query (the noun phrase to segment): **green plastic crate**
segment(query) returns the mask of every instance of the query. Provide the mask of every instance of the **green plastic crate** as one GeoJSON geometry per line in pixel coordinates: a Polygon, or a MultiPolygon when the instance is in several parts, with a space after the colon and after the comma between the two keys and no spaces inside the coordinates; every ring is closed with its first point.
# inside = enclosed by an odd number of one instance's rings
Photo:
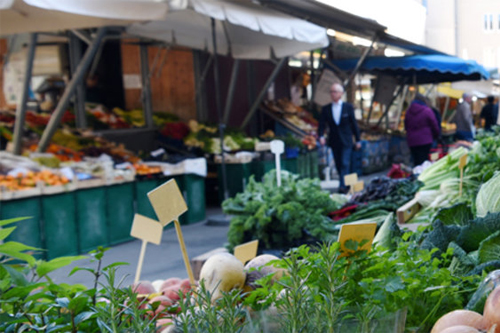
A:
{"type": "Polygon", "coordinates": [[[150,179],[152,180],[139,180],[135,182],[135,192],[136,212],[144,216],[157,220],[157,217],[147,195],[147,193],[154,189],[164,182],[166,180],[162,179],[161,181],[150,179]]]}
{"type": "Polygon", "coordinates": [[[313,151],[309,151],[309,157],[310,169],[310,173],[309,173],[311,178],[318,178],[319,176],[319,172],[318,167],[319,169],[319,164],[318,151],[316,150],[311,150],[313,151]]]}
{"type": "Polygon", "coordinates": [[[75,192],[78,231],[79,249],[82,254],[95,249],[99,246],[105,246],[109,245],[108,238],[106,207],[106,193],[104,187],[98,187],[89,189],[79,190],[75,192]]]}
{"type": "Polygon", "coordinates": [[[107,222],[109,238],[109,243],[113,245],[128,241],[134,239],[130,234],[135,211],[134,206],[134,183],[126,183],[110,186],[105,188],[106,192],[106,200],[107,222]]]}
{"type": "MultiPolygon", "coordinates": [[[[230,164],[225,164],[228,197],[234,197],[238,193],[243,192],[245,188],[248,183],[250,177],[253,173],[253,163],[232,163],[230,164]]],[[[219,202],[222,202],[224,199],[224,192],[222,170],[222,166],[218,163],[217,168],[218,183],[219,193],[219,202]]]]}
{"type": "Polygon", "coordinates": [[[281,162],[281,166],[282,170],[285,170],[295,174],[298,174],[298,158],[288,158],[286,159],[282,159],[281,162]]]}
{"type": "MultiPolygon", "coordinates": [[[[6,239],[5,241],[14,241],[38,248],[44,248],[43,243],[41,227],[41,209],[40,196],[0,202],[0,219],[2,220],[21,217],[31,217],[28,219],[22,220],[8,226],[15,226],[16,228],[6,239]]],[[[45,258],[45,253],[34,255],[38,258],[45,258]]]]}
{"type": "Polygon", "coordinates": [[[205,186],[205,178],[194,174],[185,174],[178,177],[182,179],[182,192],[186,202],[188,209],[188,211],[181,216],[181,224],[189,224],[199,222],[206,218],[206,209],[205,186]]]}
{"type": "Polygon", "coordinates": [[[67,193],[41,196],[43,223],[43,233],[45,236],[45,248],[47,251],[47,260],[63,256],[75,255],[79,253],[78,243],[78,232],[76,216],[75,196],[73,192],[67,193]]]}

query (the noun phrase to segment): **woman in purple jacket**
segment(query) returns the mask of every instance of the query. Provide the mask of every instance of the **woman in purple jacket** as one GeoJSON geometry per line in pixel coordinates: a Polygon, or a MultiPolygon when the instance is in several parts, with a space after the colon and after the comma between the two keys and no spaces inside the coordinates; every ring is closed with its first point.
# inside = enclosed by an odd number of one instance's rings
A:
{"type": "Polygon", "coordinates": [[[432,110],[427,105],[425,101],[425,97],[418,93],[406,112],[404,122],[407,135],[407,142],[411,152],[414,165],[416,166],[421,164],[428,158],[433,140],[438,138],[439,134],[439,129],[436,118],[432,110]]]}

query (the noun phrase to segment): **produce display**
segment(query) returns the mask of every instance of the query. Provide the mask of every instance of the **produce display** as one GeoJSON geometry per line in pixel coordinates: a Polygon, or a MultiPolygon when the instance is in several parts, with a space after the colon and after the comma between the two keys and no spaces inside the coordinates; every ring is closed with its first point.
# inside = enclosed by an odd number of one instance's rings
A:
{"type": "Polygon", "coordinates": [[[267,110],[273,113],[279,117],[284,121],[288,122],[298,128],[307,133],[317,131],[318,126],[318,122],[311,113],[299,106],[294,105],[290,100],[285,98],[275,101],[267,101],[263,103],[262,107],[267,110]]]}
{"type": "Polygon", "coordinates": [[[222,205],[223,212],[232,216],[228,236],[228,240],[230,248],[254,239],[259,239],[259,246],[263,249],[270,249],[285,250],[304,243],[331,239],[335,234],[335,228],[326,214],[341,207],[331,199],[328,192],[321,191],[319,180],[305,179],[299,180],[298,176],[285,171],[281,171],[281,187],[276,186],[276,171],[265,174],[261,183],[255,181],[252,175],[244,192],[238,194],[233,198],[225,200],[222,205]]]}
{"type": "Polygon", "coordinates": [[[27,172],[26,174],[20,173],[14,176],[8,175],[0,175],[0,188],[4,188],[9,191],[17,191],[29,189],[35,187],[41,183],[47,186],[56,186],[63,185],[69,183],[69,181],[66,177],[50,172],[52,171],[45,170],[38,172],[27,172]]]}

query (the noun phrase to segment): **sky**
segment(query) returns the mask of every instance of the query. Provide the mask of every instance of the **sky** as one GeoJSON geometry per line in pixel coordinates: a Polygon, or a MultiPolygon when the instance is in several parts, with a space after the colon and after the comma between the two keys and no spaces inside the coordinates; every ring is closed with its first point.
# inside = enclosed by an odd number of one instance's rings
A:
{"type": "Polygon", "coordinates": [[[388,33],[412,42],[419,44],[425,44],[425,28],[426,8],[421,4],[414,0],[348,0],[316,0],[352,14],[367,18],[374,20],[388,28],[388,33]]]}

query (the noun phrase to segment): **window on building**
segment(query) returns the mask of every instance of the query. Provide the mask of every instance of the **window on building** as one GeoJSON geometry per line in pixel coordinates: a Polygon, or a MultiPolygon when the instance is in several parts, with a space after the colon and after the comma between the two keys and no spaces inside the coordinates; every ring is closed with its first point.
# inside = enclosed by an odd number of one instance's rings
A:
{"type": "MultiPolygon", "coordinates": [[[[487,31],[492,31],[494,27],[493,14],[485,14],[484,17],[484,30],[487,31]]],[[[500,22],[499,23],[500,25],[500,22]]]]}

